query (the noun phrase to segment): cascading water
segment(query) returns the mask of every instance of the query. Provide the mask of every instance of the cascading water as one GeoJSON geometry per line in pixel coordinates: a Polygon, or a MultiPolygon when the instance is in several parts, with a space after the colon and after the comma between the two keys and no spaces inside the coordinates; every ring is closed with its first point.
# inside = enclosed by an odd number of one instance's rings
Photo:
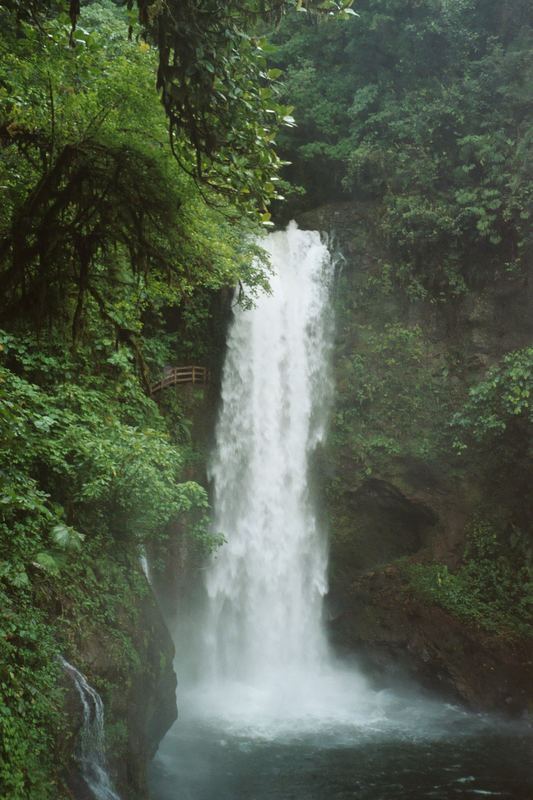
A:
{"type": "MultiPolygon", "coordinates": [[[[322,602],[327,589],[327,546],[318,521],[310,484],[310,457],[325,435],[331,391],[329,360],[333,329],[330,296],[334,264],[318,232],[299,230],[294,222],[284,231],[269,235],[263,244],[272,262],[271,294],[261,296],[252,310],[237,308],[229,334],[222,384],[222,407],[216,431],[216,446],[209,470],[214,488],[215,529],[225,535],[227,541],[214,555],[206,575],[206,611],[200,625],[205,644],[197,661],[202,664],[203,678],[196,694],[202,707],[239,726],[250,727],[294,725],[295,721],[328,720],[334,712],[347,707],[339,671],[333,670],[322,622],[322,602]]],[[[349,679],[359,698],[367,691],[364,679],[352,671],[349,679]]]]}
{"type": "Polygon", "coordinates": [[[94,796],[95,800],[120,800],[119,795],[114,791],[107,767],[105,749],[104,716],[104,709],[102,701],[98,693],[88,682],[84,675],[66,660],[61,658],[62,666],[72,679],[79,695],[83,714],[83,721],[80,736],[80,762],[82,777],[94,796]]]}
{"type": "Polygon", "coordinates": [[[145,547],[143,546],[140,551],[139,556],[139,560],[141,568],[149,584],[152,586],[152,572],[147,552],[145,547]]]}
{"type": "Polygon", "coordinates": [[[322,599],[326,590],[326,551],[309,491],[309,456],[324,436],[329,389],[327,304],[332,269],[331,258],[318,233],[298,230],[294,222],[287,231],[271,235],[264,244],[273,264],[272,294],[260,297],[253,311],[237,310],[230,333],[222,387],[222,409],[216,433],[216,449],[210,470],[214,486],[215,525],[228,539],[214,558],[206,580],[209,603],[207,625],[208,652],[217,678],[237,677],[257,681],[281,669],[296,669],[318,663],[325,655],[321,618],[322,599]]]}

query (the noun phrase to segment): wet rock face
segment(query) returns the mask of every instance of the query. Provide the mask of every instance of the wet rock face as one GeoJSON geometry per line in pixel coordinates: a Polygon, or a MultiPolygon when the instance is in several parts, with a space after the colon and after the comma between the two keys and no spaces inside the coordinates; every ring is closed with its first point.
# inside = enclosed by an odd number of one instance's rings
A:
{"type": "MultiPolygon", "coordinates": [[[[137,608],[125,610],[119,626],[132,651],[127,661],[116,642],[111,642],[106,628],[97,628],[83,638],[77,654],[78,662],[93,685],[97,687],[104,703],[107,759],[114,785],[122,800],[144,800],[148,799],[147,770],[161,740],[177,717],[176,698],[176,676],[173,669],[174,647],[154,595],[150,592],[137,600],[137,608]]],[[[66,686],[66,710],[71,729],[65,732],[64,751],[70,754],[65,782],[76,800],[94,800],[80,775],[77,763],[78,737],[82,719],[79,698],[71,686],[66,686]]]]}
{"type": "MultiPolygon", "coordinates": [[[[419,324],[434,341],[460,348],[464,356],[471,359],[471,370],[484,368],[503,353],[529,345],[533,337],[533,319],[531,312],[533,301],[533,280],[502,274],[487,286],[470,290],[467,294],[455,297],[451,303],[441,305],[429,299],[410,299],[395,292],[379,300],[380,308],[370,310],[371,315],[376,311],[384,320],[390,314],[411,324],[419,324]]],[[[323,231],[328,237],[330,246],[341,251],[344,261],[342,269],[353,273],[352,288],[364,288],[369,278],[375,278],[381,270],[381,263],[392,260],[376,228],[375,221],[381,213],[379,206],[371,202],[343,201],[322,206],[298,215],[297,222],[301,228],[323,231]]],[[[361,318],[365,318],[365,311],[361,309],[361,318]]]]}
{"type": "MultiPolygon", "coordinates": [[[[399,665],[432,687],[448,693],[477,709],[497,709],[518,713],[530,706],[528,687],[533,685],[533,656],[530,642],[504,639],[472,627],[426,599],[414,595],[394,562],[401,558],[423,563],[438,562],[453,571],[460,565],[465,545],[466,529],[474,514],[491,505],[506,505],[526,520],[527,514],[518,510],[524,505],[525,480],[490,470],[473,455],[463,468],[444,450],[430,450],[435,438],[424,435],[446,425],[448,417],[434,415],[430,392],[424,400],[425,380],[411,381],[407,370],[403,395],[421,397],[425,417],[415,419],[411,430],[430,443],[422,456],[414,457],[405,441],[397,438],[395,451],[369,470],[364,462],[364,449],[372,435],[394,435],[394,425],[407,421],[398,419],[398,409],[387,371],[383,370],[383,381],[391,399],[381,418],[369,414],[356,430],[363,453],[359,458],[356,445],[334,445],[325,456],[319,484],[334,486],[325,521],[330,533],[330,613],[333,637],[340,649],[363,652],[375,668],[391,670],[399,665]]],[[[336,365],[364,349],[364,331],[369,329],[376,338],[391,325],[418,329],[428,381],[447,370],[446,396],[465,396],[469,384],[481,380],[487,369],[507,352],[527,346],[533,337],[531,309],[533,281],[503,275],[444,304],[429,299],[411,299],[391,285],[386,292],[373,290],[380,282],[383,268],[391,259],[373,223],[380,211],[373,203],[342,202],[303,213],[298,220],[301,227],[323,230],[340,253],[343,297],[338,303],[336,365]]],[[[338,371],[340,404],[333,412],[350,413],[350,390],[343,384],[342,371],[338,371]]]]}
{"type": "MultiPolygon", "coordinates": [[[[126,785],[133,788],[139,793],[139,797],[147,796],[146,779],[146,771],[149,763],[155,754],[160,741],[177,717],[176,696],[176,677],[173,667],[174,647],[155,598],[151,595],[144,601],[139,622],[139,630],[136,634],[136,648],[139,655],[139,669],[134,673],[130,689],[122,706],[126,720],[129,735],[126,753],[127,761],[124,777],[126,785]]],[[[136,797],[130,793],[124,792],[125,797],[136,797]]]]}
{"type": "Polygon", "coordinates": [[[489,635],[469,625],[438,607],[424,603],[411,592],[399,569],[391,566],[362,576],[353,582],[349,591],[349,602],[332,624],[332,634],[335,642],[343,649],[357,650],[374,670],[387,673],[408,672],[429,688],[461,701],[475,710],[501,711],[516,715],[533,711],[533,685],[531,680],[533,664],[533,642],[507,640],[489,635]]]}
{"type": "Polygon", "coordinates": [[[438,521],[438,514],[418,497],[408,498],[394,483],[372,477],[345,494],[343,501],[347,518],[344,536],[341,541],[337,540],[332,555],[332,568],[336,573],[337,592],[341,582],[346,589],[355,575],[380,566],[401,557],[412,555],[428,544],[433,529],[438,521]]]}

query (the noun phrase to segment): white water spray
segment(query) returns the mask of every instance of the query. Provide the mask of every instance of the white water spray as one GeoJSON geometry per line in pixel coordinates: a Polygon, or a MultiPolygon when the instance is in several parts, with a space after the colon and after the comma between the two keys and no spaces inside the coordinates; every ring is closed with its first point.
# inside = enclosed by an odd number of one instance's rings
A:
{"type": "Polygon", "coordinates": [[[197,695],[206,711],[244,725],[330,717],[333,706],[339,706],[339,673],[333,673],[322,621],[322,602],[327,589],[327,549],[310,490],[310,458],[325,434],[332,383],[328,364],[332,339],[332,311],[329,303],[333,269],[332,258],[317,232],[301,231],[293,222],[286,231],[270,235],[263,246],[270,254],[273,268],[272,295],[261,296],[252,310],[236,309],[230,332],[222,386],[222,408],[216,432],[216,447],[210,470],[214,486],[215,529],[223,533],[228,540],[213,557],[206,579],[208,602],[206,619],[202,624],[206,644],[201,661],[204,669],[211,669],[197,695]]]}
{"type": "Polygon", "coordinates": [[[321,621],[322,599],[326,591],[326,551],[309,492],[309,456],[324,436],[330,381],[327,366],[328,345],[326,312],[332,266],[330,256],[318,233],[298,230],[294,222],[287,231],[270,235],[266,242],[274,270],[271,295],[261,297],[252,311],[237,309],[229,336],[222,390],[222,409],[216,433],[216,453],[210,469],[215,489],[215,525],[227,538],[227,542],[215,556],[207,578],[209,605],[207,633],[216,678],[238,677],[255,683],[282,669],[293,669],[319,663],[325,652],[321,621]]]}
{"type": "MultiPolygon", "coordinates": [[[[207,609],[177,637],[178,675],[187,665],[194,670],[179,686],[180,718],[162,742],[153,773],[154,798],[168,800],[182,797],[229,800],[249,798],[391,798],[456,796],[458,785],[475,780],[463,764],[459,749],[450,767],[450,749],[439,751],[434,744],[442,738],[454,741],[460,736],[479,737],[484,721],[448,704],[428,700],[405,685],[399,690],[372,688],[352,663],[340,663],[329,651],[322,625],[322,601],[326,586],[327,553],[309,486],[310,456],[324,434],[330,388],[328,365],[331,337],[329,290],[332,274],[331,260],[317,233],[301,232],[292,224],[286,232],[271,235],[266,242],[275,271],[272,296],[262,297],[251,311],[237,309],[229,335],[222,390],[222,404],[212,465],[217,532],[224,532],[228,542],[215,553],[205,577],[207,609]],[[206,633],[203,651],[190,646],[195,633],[206,633]],[[459,777],[449,780],[454,769],[459,777]]],[[[481,787],[470,793],[491,794],[481,787]]]]}
{"type": "Polygon", "coordinates": [[[140,550],[139,556],[139,560],[141,568],[150,586],[153,586],[152,572],[146,549],[143,545],[140,550]]]}
{"type": "Polygon", "coordinates": [[[83,721],[80,736],[80,763],[82,776],[94,796],[95,800],[120,800],[119,795],[115,792],[108,772],[105,751],[104,710],[102,701],[98,693],[88,682],[84,675],[66,660],[61,658],[61,664],[72,679],[79,695],[83,714],[83,721]]]}
{"type": "Polygon", "coordinates": [[[176,759],[176,737],[190,730],[191,721],[199,727],[201,741],[206,731],[222,736],[222,745],[233,737],[282,741],[318,736],[319,743],[349,744],[361,736],[439,737],[450,720],[464,722],[460,711],[426,699],[404,686],[401,691],[373,688],[352,662],[342,664],[329,650],[322,620],[322,602],[326,591],[327,549],[310,487],[310,458],[325,434],[332,383],[329,372],[333,328],[330,295],[334,264],[318,233],[300,231],[293,222],[286,231],[273,234],[266,241],[274,271],[271,296],[262,296],[252,310],[236,309],[229,335],[222,385],[222,403],[211,470],[214,487],[215,529],[228,540],[213,556],[205,580],[207,609],[201,619],[196,618],[194,629],[204,635],[204,648],[199,652],[190,646],[191,629],[177,641],[177,653],[192,657],[194,673],[186,690],[179,694],[181,718],[159,753],[170,771],[176,759]]]}

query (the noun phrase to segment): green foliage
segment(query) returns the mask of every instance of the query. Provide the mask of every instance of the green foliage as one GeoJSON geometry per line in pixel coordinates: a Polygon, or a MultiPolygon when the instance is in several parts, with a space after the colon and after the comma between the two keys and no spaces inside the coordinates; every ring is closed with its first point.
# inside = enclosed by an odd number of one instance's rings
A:
{"type": "Polygon", "coordinates": [[[63,694],[59,687],[59,665],[56,659],[58,647],[45,615],[38,607],[36,593],[44,589],[16,578],[26,574],[22,564],[13,559],[10,564],[0,561],[0,603],[2,610],[0,625],[0,785],[2,796],[11,800],[53,800],[63,796],[58,789],[58,774],[61,762],[54,733],[63,724],[62,713],[63,694]]]}
{"type": "Polygon", "coordinates": [[[426,0],[414,4],[403,0],[360,0],[356,6],[361,18],[350,24],[338,20],[329,25],[311,25],[304,19],[287,20],[279,35],[280,49],[273,59],[287,71],[286,94],[294,104],[298,128],[282,136],[283,153],[296,165],[286,173],[308,189],[310,204],[341,196],[372,200],[381,206],[375,220],[382,240],[386,241],[393,257],[396,280],[410,293],[444,300],[497,275],[524,270],[531,241],[531,176],[533,168],[531,89],[533,82],[533,61],[531,57],[531,4],[526,1],[498,3],[469,0],[460,3],[426,0]]]}
{"type": "Polygon", "coordinates": [[[124,20],[114,6],[96,3],[84,9],[84,47],[69,47],[69,27],[59,18],[46,19],[39,27],[26,23],[9,28],[0,43],[0,128],[3,151],[0,173],[6,200],[0,213],[0,274],[4,289],[0,310],[5,320],[14,320],[23,311],[37,327],[52,322],[69,326],[74,343],[93,336],[92,326],[105,324],[111,336],[130,343],[142,373],[146,371],[138,341],[142,316],[159,315],[164,306],[186,303],[200,287],[213,291],[240,281],[246,286],[265,286],[264,261],[250,239],[258,230],[212,190],[199,191],[193,179],[177,164],[168,146],[167,120],[153,88],[156,54],[147,44],[125,39],[124,20]]]}
{"type": "Polygon", "coordinates": [[[79,533],[72,528],[63,524],[58,524],[51,530],[51,540],[60,548],[66,550],[80,551],[82,548],[82,544],[84,539],[84,535],[79,533]]]}
{"type": "Polygon", "coordinates": [[[455,433],[454,447],[461,453],[469,446],[492,446],[514,432],[518,433],[525,441],[532,441],[533,419],[533,348],[529,347],[506,354],[498,365],[491,366],[484,379],[470,388],[467,401],[461,410],[454,415],[451,425],[455,433]]]}
{"type": "Polygon", "coordinates": [[[510,636],[533,636],[531,617],[533,598],[533,566],[531,546],[526,535],[514,527],[509,528],[493,520],[476,519],[468,529],[462,566],[453,573],[443,564],[411,564],[406,566],[411,588],[456,615],[490,632],[510,636]]]}
{"type": "MultiPolygon", "coordinates": [[[[281,161],[275,150],[275,138],[280,126],[293,126],[292,107],[279,102],[278,70],[269,70],[267,62],[268,40],[257,36],[258,20],[278,20],[284,12],[294,7],[328,15],[350,16],[352,0],[307,0],[275,0],[271,3],[235,0],[204,0],[200,8],[193,0],[172,0],[162,3],[152,0],[137,0],[138,15],[144,37],[158,49],[157,88],[160,92],[168,122],[170,143],[175,157],[183,169],[198,183],[225,195],[229,194],[236,205],[255,216],[259,208],[268,222],[267,203],[278,196],[275,185],[281,161]]],[[[70,47],[90,48],[93,44],[90,33],[76,25],[80,16],[80,0],[70,0],[64,5],[55,1],[22,3],[17,0],[5,4],[8,18],[20,27],[38,20],[41,28],[52,17],[61,27],[70,47]]],[[[131,39],[136,25],[133,0],[127,0],[127,14],[123,16],[124,32],[128,26],[131,39]]],[[[81,20],[84,26],[88,11],[84,7],[81,20]]]]}
{"type": "MultiPolygon", "coordinates": [[[[164,430],[164,422],[150,400],[143,427],[131,424],[131,417],[139,417],[138,407],[143,405],[141,390],[137,382],[137,397],[129,398],[132,406],[124,405],[117,393],[123,383],[114,386],[108,375],[106,382],[88,378],[85,387],[74,381],[57,383],[48,391],[23,379],[4,367],[0,367],[1,414],[0,419],[5,447],[3,467],[4,473],[3,510],[7,524],[18,524],[23,513],[32,519],[36,530],[46,531],[51,543],[60,551],[75,552],[83,547],[83,538],[91,533],[108,531],[116,538],[141,542],[161,531],[173,516],[195,507],[206,508],[205,492],[191,482],[180,484],[178,479],[184,459],[164,430]]],[[[4,358],[16,357],[16,348],[7,344],[4,358]]],[[[127,361],[120,370],[122,377],[132,368],[127,361]]],[[[67,373],[69,364],[67,358],[62,362],[67,373]]]]}
{"type": "Polygon", "coordinates": [[[138,554],[141,543],[165,537],[168,522],[179,519],[197,545],[208,549],[218,542],[209,531],[207,495],[203,488],[191,481],[180,481],[185,455],[170,439],[155,404],[145,398],[129,359],[111,359],[107,375],[75,374],[87,354],[79,351],[75,357],[60,356],[53,344],[36,350],[34,341],[5,334],[2,338],[4,365],[0,365],[0,469],[2,480],[0,495],[0,590],[6,623],[0,634],[0,723],[4,729],[5,796],[14,800],[56,798],[62,757],[55,744],[61,700],[54,658],[58,651],[77,653],[87,639],[106,630],[107,644],[124,678],[136,667],[136,649],[124,632],[125,608],[132,615],[146,584],[139,572],[138,554]],[[25,630],[31,638],[31,659],[25,648],[25,630]],[[48,381],[40,371],[45,364],[49,371],[48,381]],[[33,382],[39,375],[41,386],[33,382]]]}
{"type": "Polygon", "coordinates": [[[445,418],[450,398],[446,388],[447,371],[445,363],[439,355],[432,352],[418,327],[406,327],[397,323],[386,323],[382,329],[369,325],[355,323],[343,331],[343,354],[339,361],[336,373],[338,394],[332,432],[332,444],[347,456],[351,453],[363,476],[389,469],[396,455],[430,462],[442,455],[439,429],[434,424],[436,417],[445,418]]]}
{"type": "Polygon", "coordinates": [[[157,44],[159,52],[158,84],[169,122],[171,138],[175,137],[175,154],[181,164],[201,182],[215,187],[224,194],[229,192],[236,203],[248,210],[251,203],[264,211],[263,220],[269,223],[268,203],[279,196],[276,187],[281,161],[275,150],[275,140],[280,127],[293,127],[292,106],[280,102],[279,69],[269,69],[268,54],[272,49],[268,39],[257,37],[258,21],[277,22],[285,12],[294,8],[317,15],[348,17],[354,14],[351,9],[352,0],[276,0],[269,1],[205,0],[200,9],[194,0],[176,0],[162,4],[147,0],[137,0],[140,20],[148,37],[157,44]],[[190,155],[179,146],[185,135],[189,147],[190,155]]]}

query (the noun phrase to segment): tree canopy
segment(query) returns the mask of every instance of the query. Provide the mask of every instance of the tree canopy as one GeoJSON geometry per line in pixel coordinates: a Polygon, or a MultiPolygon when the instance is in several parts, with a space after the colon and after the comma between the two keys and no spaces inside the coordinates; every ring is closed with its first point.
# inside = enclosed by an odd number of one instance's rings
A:
{"type": "MultiPolygon", "coordinates": [[[[158,53],[157,84],[168,119],[170,145],[182,168],[199,182],[231,196],[233,202],[249,211],[250,205],[266,214],[269,201],[277,196],[275,182],[282,163],[275,149],[277,131],[282,125],[293,126],[292,106],[280,103],[279,70],[268,68],[268,53],[272,49],[267,39],[258,34],[259,23],[275,23],[290,9],[321,15],[350,16],[352,0],[232,0],[225,2],[218,0],[174,0],[164,3],[154,0],[127,0],[130,35],[139,35],[156,47],[158,53]],[[142,30],[135,33],[137,17],[142,30]]],[[[24,3],[12,0],[6,6],[20,17],[30,19],[41,16],[44,4],[50,14],[68,10],[71,27],[69,42],[74,45],[81,40],[76,34],[76,24],[84,19],[85,9],[80,0],[70,0],[64,4],[55,0],[44,3],[24,3]]]]}
{"type": "Polygon", "coordinates": [[[523,273],[531,257],[533,243],[531,233],[533,158],[531,86],[533,81],[531,4],[524,0],[498,2],[423,0],[415,3],[380,0],[358,0],[359,17],[350,27],[336,21],[320,26],[300,17],[287,19],[276,37],[280,47],[274,61],[288,73],[284,91],[294,105],[299,127],[279,139],[283,155],[295,165],[287,170],[290,179],[308,189],[307,205],[316,205],[334,196],[379,203],[379,230],[390,248],[396,279],[414,296],[453,297],[498,275],[523,273]]]}

